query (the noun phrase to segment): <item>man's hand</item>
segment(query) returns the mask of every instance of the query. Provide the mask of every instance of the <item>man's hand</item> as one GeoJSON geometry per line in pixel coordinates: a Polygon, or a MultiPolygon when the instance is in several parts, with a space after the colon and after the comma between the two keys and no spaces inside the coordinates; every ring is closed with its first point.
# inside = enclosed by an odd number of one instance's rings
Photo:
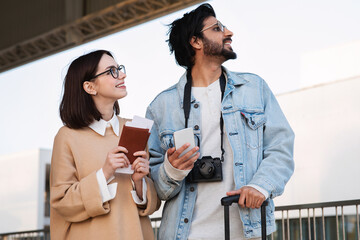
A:
{"type": "Polygon", "coordinates": [[[184,144],[181,148],[177,149],[173,148],[168,149],[167,154],[168,159],[171,165],[175,168],[181,170],[189,170],[193,168],[194,164],[194,163],[198,158],[200,154],[201,153],[196,153],[198,151],[200,147],[195,147],[185,154],[183,156],[179,157],[184,150],[188,148],[191,145],[187,143],[188,144],[184,144]],[[191,156],[195,153],[197,154],[195,154],[192,158],[191,156]]]}
{"type": "Polygon", "coordinates": [[[247,207],[248,208],[260,208],[263,202],[266,200],[264,195],[254,188],[249,186],[245,186],[237,190],[232,191],[225,193],[229,196],[240,194],[240,196],[238,204],[243,208],[247,207]]]}

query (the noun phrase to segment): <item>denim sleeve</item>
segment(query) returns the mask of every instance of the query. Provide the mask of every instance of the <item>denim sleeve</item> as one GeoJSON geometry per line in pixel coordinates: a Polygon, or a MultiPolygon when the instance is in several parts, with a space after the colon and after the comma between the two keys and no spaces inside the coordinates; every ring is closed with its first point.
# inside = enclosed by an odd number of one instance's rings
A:
{"type": "Polygon", "coordinates": [[[287,183],[294,171],[293,149],[294,143],[294,134],[279,105],[274,95],[271,91],[266,83],[262,80],[262,89],[264,109],[265,115],[267,120],[265,126],[263,136],[263,158],[259,167],[253,178],[249,184],[255,184],[267,190],[270,194],[270,198],[273,198],[282,194],[287,183]]]}
{"type": "Polygon", "coordinates": [[[146,118],[151,119],[155,122],[152,128],[148,143],[150,158],[149,157],[151,172],[151,178],[153,179],[156,190],[158,195],[161,200],[168,200],[177,195],[180,190],[182,186],[184,181],[177,181],[170,178],[167,174],[164,168],[164,156],[166,152],[161,146],[159,128],[159,123],[155,114],[154,115],[149,106],[146,113],[146,118]]]}

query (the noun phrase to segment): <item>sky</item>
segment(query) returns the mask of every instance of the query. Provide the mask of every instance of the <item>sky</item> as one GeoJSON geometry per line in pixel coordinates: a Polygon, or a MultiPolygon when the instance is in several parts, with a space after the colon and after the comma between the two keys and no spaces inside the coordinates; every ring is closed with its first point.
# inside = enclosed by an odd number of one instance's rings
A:
{"type": "MultiPolygon", "coordinates": [[[[111,35],[5,72],[0,74],[0,156],[40,148],[52,149],[54,136],[62,125],[58,110],[61,99],[63,80],[70,62],[81,55],[99,49],[106,49],[113,53],[118,63],[126,66],[127,73],[126,84],[129,95],[119,101],[121,111],[119,116],[131,118],[135,115],[144,116],[147,106],[158,93],[176,83],[185,70],[178,66],[170,53],[166,41],[167,25],[198,5],[191,7],[141,25],[111,35]]],[[[306,53],[360,40],[360,1],[356,0],[254,0],[214,0],[209,2],[214,8],[218,19],[234,33],[232,47],[238,56],[236,60],[230,60],[223,65],[233,71],[255,73],[263,77],[275,94],[285,93],[305,87],[301,79],[301,56],[306,53]]]]}

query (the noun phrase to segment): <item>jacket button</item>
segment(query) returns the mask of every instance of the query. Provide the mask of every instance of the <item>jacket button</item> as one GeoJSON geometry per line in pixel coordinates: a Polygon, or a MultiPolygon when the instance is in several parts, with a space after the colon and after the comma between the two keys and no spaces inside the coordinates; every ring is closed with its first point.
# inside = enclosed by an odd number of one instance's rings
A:
{"type": "Polygon", "coordinates": [[[193,192],[194,192],[194,187],[190,187],[190,191],[193,192]]]}
{"type": "Polygon", "coordinates": [[[188,218],[185,218],[184,221],[186,223],[188,223],[189,219],[188,221],[188,218]]]}
{"type": "Polygon", "coordinates": [[[198,130],[199,128],[198,124],[197,126],[196,124],[194,127],[195,130],[198,130]]]}
{"type": "Polygon", "coordinates": [[[195,105],[194,103],[194,108],[198,108],[199,106],[200,105],[196,103],[195,105]]]}

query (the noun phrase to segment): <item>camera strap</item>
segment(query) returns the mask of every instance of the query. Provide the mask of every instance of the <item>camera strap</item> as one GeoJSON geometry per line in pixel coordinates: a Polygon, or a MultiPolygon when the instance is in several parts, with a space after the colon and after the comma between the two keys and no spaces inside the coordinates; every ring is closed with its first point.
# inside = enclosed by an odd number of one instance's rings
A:
{"type": "MultiPolygon", "coordinates": [[[[191,98],[191,92],[192,82],[191,69],[187,71],[187,82],[184,89],[184,96],[183,105],[185,120],[185,128],[189,127],[188,126],[188,121],[190,112],[191,98]]],[[[224,155],[225,151],[223,147],[223,133],[224,123],[223,118],[221,112],[220,121],[221,141],[221,162],[225,161],[224,160],[224,155]]],[[[220,77],[221,100],[222,101],[224,96],[226,81],[224,71],[222,68],[222,73],[220,77]]]]}

